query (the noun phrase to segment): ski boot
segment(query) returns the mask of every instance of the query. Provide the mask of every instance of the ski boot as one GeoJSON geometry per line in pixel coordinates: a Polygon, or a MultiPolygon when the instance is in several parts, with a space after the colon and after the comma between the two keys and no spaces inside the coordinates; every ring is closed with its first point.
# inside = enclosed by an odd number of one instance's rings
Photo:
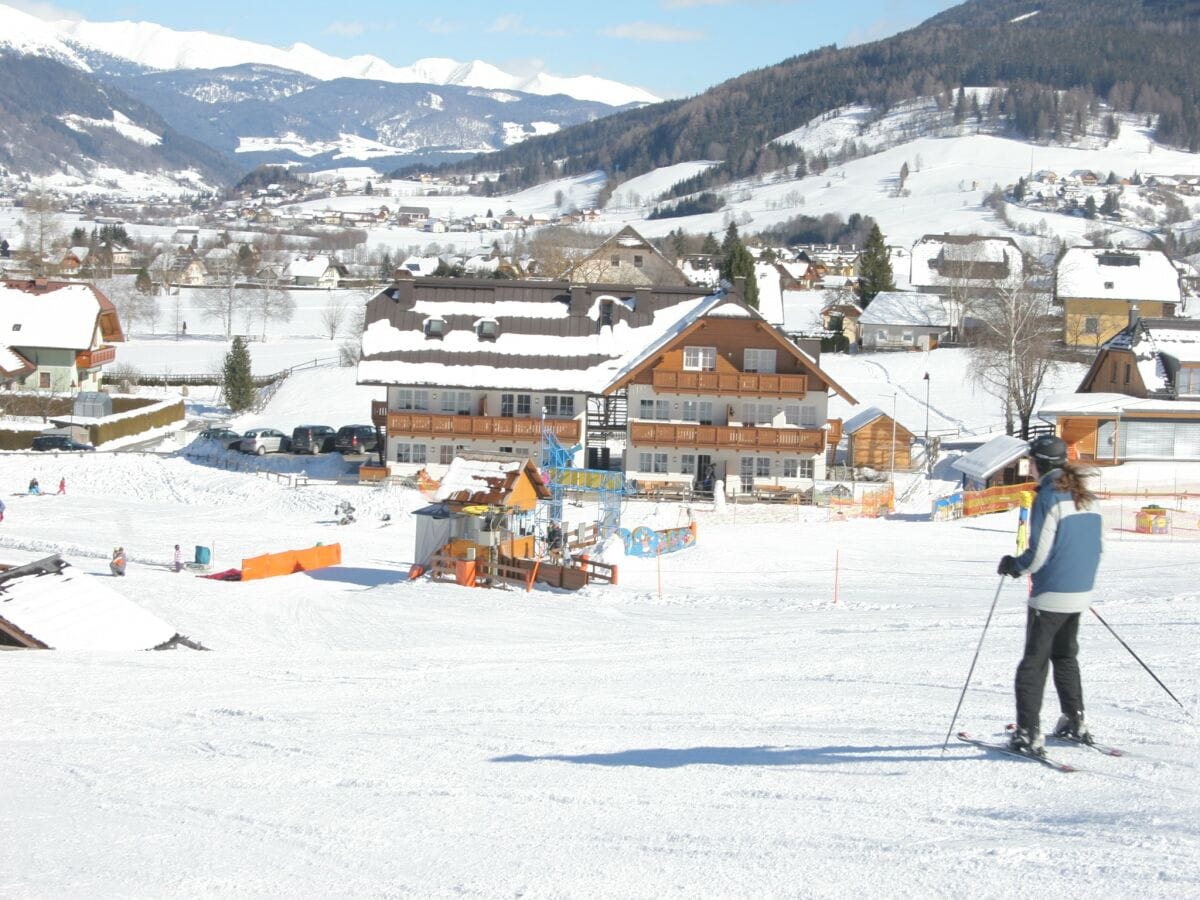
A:
{"type": "Polygon", "coordinates": [[[1086,724],[1083,712],[1081,711],[1071,715],[1065,714],[1061,715],[1054,730],[1055,737],[1090,745],[1095,742],[1086,724]]]}
{"type": "Polygon", "coordinates": [[[1008,745],[1009,750],[1018,753],[1040,757],[1045,755],[1044,737],[1039,730],[1032,730],[1017,728],[1010,733],[1008,745]]]}

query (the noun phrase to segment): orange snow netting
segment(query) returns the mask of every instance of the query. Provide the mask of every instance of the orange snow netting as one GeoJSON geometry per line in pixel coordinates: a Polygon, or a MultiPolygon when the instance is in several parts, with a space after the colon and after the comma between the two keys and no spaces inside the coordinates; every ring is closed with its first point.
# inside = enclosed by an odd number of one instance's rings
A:
{"type": "Polygon", "coordinates": [[[319,545],[308,549],[287,551],[245,559],[242,563],[242,581],[292,574],[296,572],[316,570],[341,563],[341,553],[340,542],[328,545],[319,545]]]}

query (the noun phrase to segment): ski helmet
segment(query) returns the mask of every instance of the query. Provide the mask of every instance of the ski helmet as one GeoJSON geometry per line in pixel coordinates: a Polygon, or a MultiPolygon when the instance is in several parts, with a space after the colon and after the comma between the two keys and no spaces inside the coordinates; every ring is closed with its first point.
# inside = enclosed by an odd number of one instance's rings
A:
{"type": "Polygon", "coordinates": [[[1061,468],[1067,461],[1067,445],[1062,439],[1056,436],[1047,434],[1036,438],[1029,444],[1029,456],[1034,459],[1040,472],[1044,473],[1054,469],[1061,468]]]}

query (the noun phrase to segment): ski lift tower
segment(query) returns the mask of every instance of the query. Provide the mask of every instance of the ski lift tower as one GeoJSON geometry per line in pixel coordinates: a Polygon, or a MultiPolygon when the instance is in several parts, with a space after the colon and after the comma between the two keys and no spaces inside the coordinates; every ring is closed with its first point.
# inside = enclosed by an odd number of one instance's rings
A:
{"type": "Polygon", "coordinates": [[[595,495],[598,507],[596,519],[602,541],[620,529],[622,499],[626,493],[624,473],[605,470],[578,468],[571,465],[574,453],[581,449],[581,444],[568,449],[563,447],[554,433],[543,426],[542,438],[541,467],[551,494],[547,507],[548,521],[561,523],[563,516],[563,500],[567,492],[595,495]]]}

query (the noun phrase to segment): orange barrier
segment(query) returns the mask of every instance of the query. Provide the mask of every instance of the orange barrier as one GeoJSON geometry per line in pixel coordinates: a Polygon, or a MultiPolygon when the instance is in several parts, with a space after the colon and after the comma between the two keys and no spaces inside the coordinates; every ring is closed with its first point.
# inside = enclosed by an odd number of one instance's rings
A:
{"type": "Polygon", "coordinates": [[[242,581],[287,575],[302,571],[309,571],[340,564],[341,560],[341,550],[339,542],[328,545],[319,545],[308,549],[269,554],[242,560],[242,581]]]}
{"type": "Polygon", "coordinates": [[[1026,482],[1021,484],[994,487],[980,491],[963,491],[963,515],[969,517],[1014,509],[1021,506],[1021,494],[1036,489],[1036,482],[1026,482]]]}
{"type": "Polygon", "coordinates": [[[894,484],[889,483],[885,487],[864,493],[861,498],[849,498],[829,497],[829,509],[838,518],[854,517],[877,518],[894,510],[894,484]]]}

